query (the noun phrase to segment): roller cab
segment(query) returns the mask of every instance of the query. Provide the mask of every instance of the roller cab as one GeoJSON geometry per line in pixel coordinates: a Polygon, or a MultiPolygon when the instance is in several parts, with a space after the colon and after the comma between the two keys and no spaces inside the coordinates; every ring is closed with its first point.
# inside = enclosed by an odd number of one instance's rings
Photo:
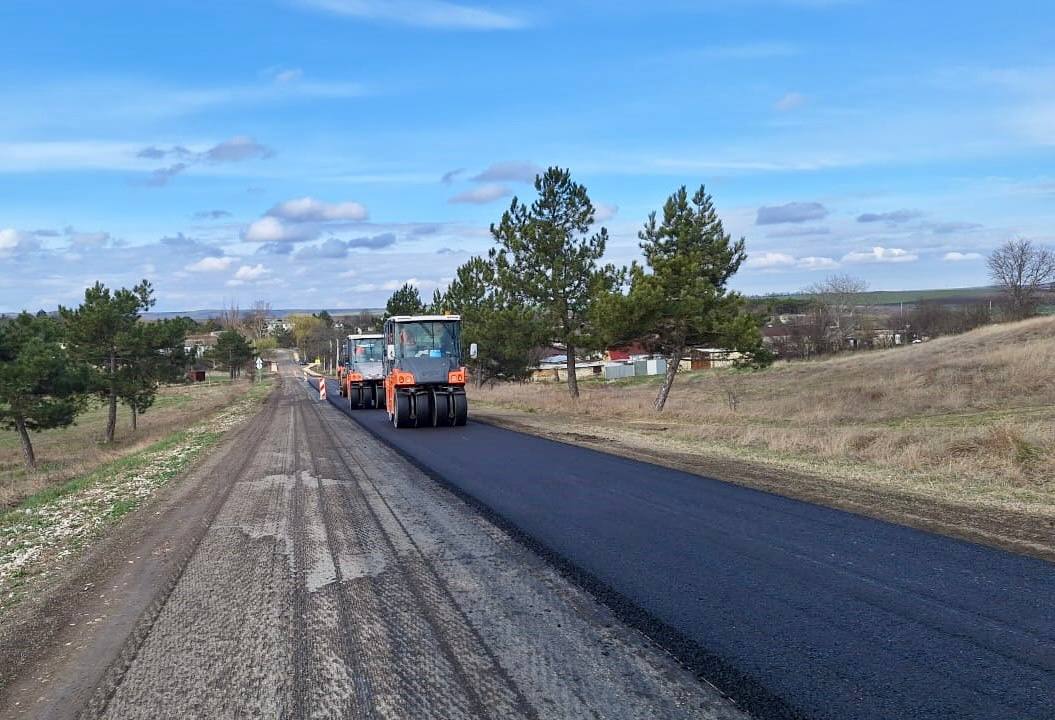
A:
{"type": "Polygon", "coordinates": [[[344,361],[338,371],[341,395],[348,398],[350,409],[377,408],[385,408],[384,372],[384,334],[350,334],[344,342],[344,361]]]}
{"type": "Polygon", "coordinates": [[[456,315],[423,315],[419,316],[392,316],[384,323],[384,387],[387,411],[395,427],[432,427],[465,425],[467,418],[467,400],[465,392],[466,370],[462,363],[460,343],[461,317],[456,315]]]}

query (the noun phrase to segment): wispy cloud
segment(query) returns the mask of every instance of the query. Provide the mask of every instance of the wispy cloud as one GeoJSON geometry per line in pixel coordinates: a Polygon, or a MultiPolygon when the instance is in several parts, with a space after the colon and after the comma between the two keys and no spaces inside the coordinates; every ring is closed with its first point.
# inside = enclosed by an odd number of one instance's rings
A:
{"type": "Polygon", "coordinates": [[[458,194],[451,197],[448,202],[452,204],[484,204],[489,203],[512,194],[511,190],[506,186],[499,184],[485,184],[458,194]]]}
{"type": "Polygon", "coordinates": [[[494,163],[483,171],[470,179],[476,182],[520,182],[529,183],[533,182],[538,174],[542,172],[542,168],[530,162],[514,161],[494,163]]]}
{"type": "Polygon", "coordinates": [[[443,0],[295,0],[301,6],[344,16],[429,28],[475,30],[508,30],[524,28],[528,25],[526,19],[521,16],[443,0]]]}
{"type": "Polygon", "coordinates": [[[209,149],[203,154],[202,159],[206,161],[216,163],[239,162],[252,159],[264,159],[272,157],[275,153],[272,149],[259,143],[247,136],[237,136],[220,143],[209,149]]]}
{"type": "Polygon", "coordinates": [[[805,104],[806,100],[805,96],[797,92],[788,92],[774,103],[774,109],[783,112],[788,112],[798,108],[805,104]]]}
{"type": "Polygon", "coordinates": [[[136,157],[145,159],[180,158],[181,161],[169,166],[156,169],[146,178],[138,183],[148,187],[164,187],[175,177],[195,164],[220,164],[240,162],[255,159],[266,159],[274,156],[274,150],[257,142],[248,136],[236,136],[228,140],[219,143],[201,152],[194,152],[181,145],[165,149],[152,145],[142,149],[136,153],[136,157]]]}
{"type": "Polygon", "coordinates": [[[828,214],[827,208],[819,202],[793,202],[778,206],[764,206],[758,209],[756,219],[756,225],[762,225],[789,223],[801,223],[825,218],[828,214]]]}
{"type": "Polygon", "coordinates": [[[227,270],[236,260],[232,257],[220,257],[208,256],[196,262],[186,265],[184,269],[189,272],[201,273],[206,272],[218,272],[227,270]]]}
{"type": "Polygon", "coordinates": [[[962,252],[954,251],[945,253],[943,257],[944,261],[952,262],[975,261],[983,259],[983,255],[975,252],[962,252]]]}
{"type": "Polygon", "coordinates": [[[303,197],[286,201],[271,208],[267,214],[270,216],[296,222],[359,221],[367,220],[368,215],[367,209],[361,204],[356,202],[326,203],[310,197],[303,197]]]}
{"type": "Polygon", "coordinates": [[[293,243],[313,240],[319,236],[320,231],[316,226],[308,224],[288,224],[273,216],[266,216],[251,223],[243,234],[243,239],[247,242],[274,243],[293,243]]]}
{"type": "Polygon", "coordinates": [[[231,213],[228,211],[220,209],[216,209],[212,210],[200,211],[194,213],[192,217],[196,220],[216,220],[231,217],[231,213]]]}
{"type": "Polygon", "coordinates": [[[149,187],[161,187],[165,186],[175,177],[187,169],[189,165],[185,163],[177,163],[167,167],[159,168],[151,172],[149,176],[142,180],[140,184],[149,187]]]}
{"type": "Polygon", "coordinates": [[[832,269],[838,267],[839,263],[832,258],[815,256],[797,257],[787,253],[777,252],[762,252],[749,254],[746,265],[750,269],[767,271],[797,269],[816,270],[832,269]]]}
{"type": "Polygon", "coordinates": [[[443,174],[440,181],[444,184],[450,184],[460,175],[465,172],[465,168],[459,168],[447,172],[443,174]]]}
{"type": "Polygon", "coordinates": [[[617,215],[619,208],[617,205],[598,202],[594,203],[595,209],[594,223],[601,223],[606,222],[612,219],[617,215]]]}
{"type": "Polygon", "coordinates": [[[917,253],[899,248],[888,248],[877,246],[868,251],[854,251],[846,254],[843,258],[843,262],[856,264],[879,263],[904,263],[917,261],[919,257],[917,253]]]}
{"type": "Polygon", "coordinates": [[[862,214],[857,217],[857,222],[862,223],[876,223],[881,222],[895,224],[901,224],[921,217],[925,214],[920,210],[904,209],[879,213],[866,213],[862,214]]]}

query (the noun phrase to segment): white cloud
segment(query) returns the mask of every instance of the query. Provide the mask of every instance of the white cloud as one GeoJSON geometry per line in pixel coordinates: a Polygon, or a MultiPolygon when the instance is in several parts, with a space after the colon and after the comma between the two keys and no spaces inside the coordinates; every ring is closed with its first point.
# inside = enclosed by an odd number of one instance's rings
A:
{"type": "Polygon", "coordinates": [[[918,260],[918,254],[899,248],[887,248],[876,246],[869,251],[854,251],[845,255],[843,261],[849,263],[897,263],[912,262],[918,260]]]}
{"type": "Polygon", "coordinates": [[[815,270],[838,268],[839,263],[832,258],[812,256],[797,258],[787,253],[775,252],[750,253],[746,264],[750,269],[763,270],[796,269],[815,270]]]}
{"type": "Polygon", "coordinates": [[[422,27],[476,30],[493,30],[516,29],[526,27],[526,21],[521,17],[443,0],[298,0],[303,6],[345,16],[384,21],[422,27]]]}
{"type": "Polygon", "coordinates": [[[26,232],[10,228],[0,229],[0,257],[9,257],[32,251],[40,250],[41,246],[40,242],[34,233],[26,232]]]}
{"type": "Polygon", "coordinates": [[[489,203],[512,194],[510,190],[506,186],[498,184],[486,184],[458,194],[449,199],[449,203],[456,204],[464,203],[473,204],[482,204],[489,203]]]}
{"type": "Polygon", "coordinates": [[[784,112],[790,111],[801,107],[806,101],[805,95],[795,92],[788,92],[774,103],[774,108],[779,111],[784,112]]]}
{"type": "Polygon", "coordinates": [[[267,275],[270,271],[261,264],[253,266],[242,265],[235,273],[234,279],[239,280],[248,281],[257,280],[267,275]]]}
{"type": "Polygon", "coordinates": [[[235,259],[231,257],[205,257],[198,261],[185,266],[184,269],[190,272],[217,272],[226,270],[231,266],[235,259]]]}
{"type": "Polygon", "coordinates": [[[780,267],[787,267],[794,266],[796,259],[792,256],[784,253],[772,252],[764,252],[750,254],[745,265],[749,267],[759,269],[770,269],[780,267]]]}
{"type": "Polygon", "coordinates": [[[832,258],[813,256],[808,256],[799,259],[797,264],[799,268],[810,270],[820,270],[833,269],[839,267],[839,263],[832,258]]]}
{"type": "Polygon", "coordinates": [[[5,229],[0,229],[0,252],[13,250],[22,242],[28,237],[26,233],[10,228],[5,229]]]}
{"type": "Polygon", "coordinates": [[[317,221],[362,221],[367,219],[368,215],[367,209],[358,202],[344,202],[331,204],[316,200],[310,197],[303,197],[286,201],[275,206],[268,211],[269,216],[280,218],[294,222],[317,221]]]}
{"type": "Polygon", "coordinates": [[[299,225],[291,226],[274,217],[266,216],[251,223],[243,235],[243,239],[248,242],[275,243],[286,243],[306,241],[316,238],[319,234],[319,230],[311,225],[299,225]]]}
{"type": "Polygon", "coordinates": [[[967,261],[974,261],[983,259],[983,255],[979,253],[971,252],[966,253],[954,251],[945,253],[943,257],[944,261],[954,262],[967,261]]]}
{"type": "Polygon", "coordinates": [[[232,279],[227,282],[227,286],[235,286],[259,282],[267,279],[271,276],[271,271],[260,263],[254,266],[244,265],[239,267],[232,279]]]}

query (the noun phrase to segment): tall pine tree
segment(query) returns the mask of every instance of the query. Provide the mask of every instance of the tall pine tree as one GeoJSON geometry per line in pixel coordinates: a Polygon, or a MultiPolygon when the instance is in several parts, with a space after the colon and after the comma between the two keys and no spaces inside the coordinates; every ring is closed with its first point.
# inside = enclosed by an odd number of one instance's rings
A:
{"type": "Polygon", "coordinates": [[[97,282],[93,287],[86,289],[84,302],[75,309],[60,307],[59,311],[65,325],[68,347],[72,357],[92,367],[90,389],[107,403],[108,408],[105,441],[112,444],[116,427],[117,403],[123,391],[122,377],[136,362],[138,338],[136,329],[141,313],[154,305],[152,286],[146,279],[130,289],[123,288],[114,292],[97,282]]]}
{"type": "Polygon", "coordinates": [[[573,181],[568,170],[552,167],[534,180],[538,196],[531,206],[523,205],[516,197],[498,224],[490,227],[497,246],[491,252],[500,285],[513,296],[539,308],[547,330],[548,340],[562,344],[566,350],[569,394],[576,399],[579,395],[576,373],[576,352],[591,345],[588,318],[591,301],[600,288],[607,288],[615,283],[618,274],[612,265],[599,266],[607,241],[606,228],[591,233],[595,215],[595,209],[584,186],[573,181]]]}
{"type": "Polygon", "coordinates": [[[728,282],[746,259],[745,240],[734,241],[726,232],[703,185],[690,199],[683,185],[664,204],[662,221],[657,221],[656,212],[650,214],[639,236],[646,267],[635,264],[630,268],[630,287],[628,296],[614,294],[598,305],[598,313],[614,336],[638,340],[667,359],[667,372],[653,405],[658,412],[664,408],[686,350],[695,345],[705,344],[739,351],[748,363],[764,364],[769,358],[762,346],[758,320],[748,312],[742,295],[728,290],[728,282]]]}

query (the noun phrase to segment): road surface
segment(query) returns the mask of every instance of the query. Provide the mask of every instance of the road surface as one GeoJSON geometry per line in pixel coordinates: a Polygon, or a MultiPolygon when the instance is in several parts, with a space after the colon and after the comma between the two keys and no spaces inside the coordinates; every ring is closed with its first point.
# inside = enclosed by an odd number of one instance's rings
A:
{"type": "MultiPolygon", "coordinates": [[[[759,716],[888,720],[892,718],[934,719],[1055,718],[1055,566],[1046,562],[603,453],[473,422],[463,428],[394,430],[383,411],[344,411],[362,426],[542,548],[610,600],[623,616],[634,620],[759,716]]],[[[345,408],[331,381],[330,403],[345,408]]]]}
{"type": "Polygon", "coordinates": [[[326,403],[302,381],[287,376],[258,417],[236,439],[117,529],[122,543],[106,542],[83,561],[96,573],[45,608],[47,620],[64,619],[52,634],[21,636],[23,665],[14,682],[0,689],[0,718],[369,718],[457,720],[461,718],[702,718],[741,720],[745,717],[734,705],[537,556],[326,403]]]}

